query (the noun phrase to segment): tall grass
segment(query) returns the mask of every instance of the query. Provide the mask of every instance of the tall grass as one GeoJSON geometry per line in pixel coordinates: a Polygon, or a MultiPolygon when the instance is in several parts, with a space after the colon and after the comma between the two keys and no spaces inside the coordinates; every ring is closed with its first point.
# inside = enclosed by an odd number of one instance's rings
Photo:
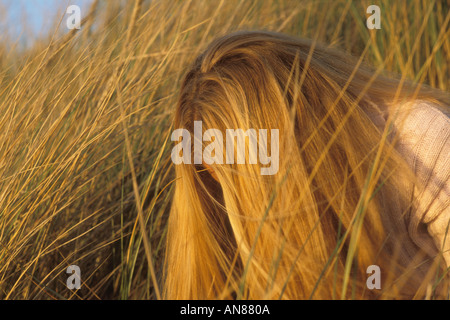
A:
{"type": "MultiPolygon", "coordinates": [[[[68,32],[53,32],[36,40],[30,48],[20,49],[12,39],[2,37],[0,43],[0,299],[159,299],[165,233],[174,177],[170,157],[171,116],[182,76],[197,54],[216,36],[240,29],[264,29],[312,38],[338,46],[355,55],[360,55],[370,40],[365,60],[373,65],[443,90],[449,90],[450,18],[448,1],[385,1],[211,0],[178,0],[128,1],[94,1],[89,11],[83,13],[82,29],[68,32]],[[66,268],[77,264],[81,269],[82,290],[72,291],[66,288],[66,268]],[[366,29],[366,8],[372,4],[380,5],[382,30],[366,29]]],[[[54,23],[65,27],[65,19],[54,23]]]]}

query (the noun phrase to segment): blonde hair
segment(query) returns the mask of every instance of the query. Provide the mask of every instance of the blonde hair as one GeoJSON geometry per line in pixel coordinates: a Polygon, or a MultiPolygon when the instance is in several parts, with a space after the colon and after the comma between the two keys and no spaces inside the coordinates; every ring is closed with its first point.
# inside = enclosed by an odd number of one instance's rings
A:
{"type": "Polygon", "coordinates": [[[168,225],[164,295],[170,299],[302,299],[309,298],[320,299],[377,296],[365,288],[368,265],[380,265],[384,279],[392,279],[389,289],[382,292],[385,297],[410,297],[416,294],[422,278],[402,263],[402,253],[398,247],[405,236],[397,228],[384,204],[394,195],[404,202],[406,211],[411,200],[402,192],[400,181],[415,178],[393,146],[393,132],[389,126],[380,129],[373,121],[373,115],[388,117],[395,106],[417,99],[432,101],[442,106],[448,103],[448,95],[404,82],[400,89],[398,80],[381,75],[348,54],[313,41],[270,32],[238,32],[217,39],[196,60],[184,79],[174,119],[174,128],[183,128],[193,132],[193,121],[202,121],[204,128],[260,128],[280,130],[279,172],[272,176],[259,175],[261,165],[237,164],[212,165],[215,180],[202,165],[182,164],[175,167],[177,181],[168,225]],[[404,281],[394,282],[407,270],[411,271],[404,281]]]}

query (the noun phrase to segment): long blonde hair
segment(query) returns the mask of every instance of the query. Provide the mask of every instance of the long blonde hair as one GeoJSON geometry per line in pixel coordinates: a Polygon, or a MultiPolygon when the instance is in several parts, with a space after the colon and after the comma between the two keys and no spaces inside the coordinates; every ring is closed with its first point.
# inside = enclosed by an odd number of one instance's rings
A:
{"type": "MultiPolygon", "coordinates": [[[[386,203],[395,197],[404,204],[407,212],[410,201],[401,189],[403,178],[418,183],[393,146],[393,131],[391,126],[379,127],[374,120],[377,116],[388,124],[394,107],[416,99],[431,101],[438,106],[448,106],[448,95],[404,82],[381,75],[348,54],[313,41],[270,32],[238,32],[217,39],[196,60],[184,79],[174,119],[174,128],[184,128],[192,133],[194,120],[202,121],[204,129],[251,128],[280,129],[279,172],[272,176],[261,176],[259,164],[213,164],[209,173],[203,165],[181,164],[175,167],[177,180],[168,226],[164,294],[168,299],[227,299],[232,298],[255,299],[312,299],[380,297],[380,292],[366,290],[367,266],[380,265],[387,289],[381,293],[386,297],[413,297],[421,287],[419,269],[408,270],[400,245],[406,235],[394,221],[386,203]],[[403,281],[397,280],[408,271],[403,281]]],[[[415,263],[424,262],[424,254],[415,263]]]]}

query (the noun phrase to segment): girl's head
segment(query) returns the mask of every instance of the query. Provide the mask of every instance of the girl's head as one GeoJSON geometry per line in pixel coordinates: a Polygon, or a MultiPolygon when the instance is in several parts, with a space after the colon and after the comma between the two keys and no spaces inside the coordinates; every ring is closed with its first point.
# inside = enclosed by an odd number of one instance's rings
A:
{"type": "MultiPolygon", "coordinates": [[[[238,297],[254,299],[275,298],[331,298],[334,294],[351,293],[352,279],[356,279],[355,293],[365,297],[370,293],[364,289],[367,267],[371,265],[389,266],[383,270],[388,277],[405,271],[401,263],[404,253],[396,247],[404,236],[392,221],[385,201],[394,197],[399,201],[406,201],[406,196],[401,193],[400,181],[413,177],[386,137],[391,137],[389,125],[393,108],[415,98],[430,99],[433,93],[385,77],[363,65],[359,59],[312,41],[269,32],[239,32],[220,38],[212,43],[196,60],[184,79],[174,119],[175,129],[184,129],[190,133],[189,150],[198,150],[193,146],[197,143],[217,161],[195,161],[195,153],[181,156],[187,160],[176,166],[176,186],[169,223],[166,262],[166,298],[225,298],[238,297]],[[238,130],[248,134],[231,139],[226,130],[238,130]],[[264,169],[274,165],[276,170],[263,175],[264,169]],[[200,136],[194,124],[202,122],[200,136]],[[243,158],[238,159],[238,152],[242,152],[243,158]]],[[[412,276],[394,285],[388,294],[407,287],[417,288],[412,276]]]]}

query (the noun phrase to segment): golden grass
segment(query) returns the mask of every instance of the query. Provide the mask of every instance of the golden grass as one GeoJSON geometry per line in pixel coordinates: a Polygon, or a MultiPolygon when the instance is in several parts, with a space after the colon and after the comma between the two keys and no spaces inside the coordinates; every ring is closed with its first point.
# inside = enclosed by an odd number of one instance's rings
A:
{"type": "Polygon", "coordinates": [[[210,0],[187,0],[115,1],[95,1],[84,17],[81,30],[62,34],[55,32],[35,42],[31,48],[21,50],[10,40],[4,37],[0,43],[0,299],[158,299],[167,216],[172,193],[173,171],[170,155],[171,116],[181,79],[190,62],[215,36],[242,29],[264,29],[317,39],[338,46],[355,55],[361,55],[366,47],[365,60],[373,65],[443,90],[449,90],[450,18],[449,8],[445,1],[386,1],[210,0]],[[83,289],[75,291],[67,290],[65,269],[73,263],[81,267],[83,289]],[[371,4],[379,5],[382,12],[382,30],[368,30],[365,25],[366,8],[371,4]]]}

